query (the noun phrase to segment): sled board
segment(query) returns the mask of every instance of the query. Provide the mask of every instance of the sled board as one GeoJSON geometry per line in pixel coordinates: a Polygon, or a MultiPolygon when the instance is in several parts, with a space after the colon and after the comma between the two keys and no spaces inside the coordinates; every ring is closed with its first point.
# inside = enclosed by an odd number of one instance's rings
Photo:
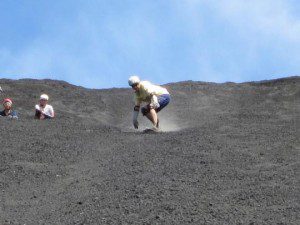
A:
{"type": "Polygon", "coordinates": [[[159,133],[162,131],[151,129],[152,128],[147,128],[143,130],[142,133],[153,134],[159,133]]]}

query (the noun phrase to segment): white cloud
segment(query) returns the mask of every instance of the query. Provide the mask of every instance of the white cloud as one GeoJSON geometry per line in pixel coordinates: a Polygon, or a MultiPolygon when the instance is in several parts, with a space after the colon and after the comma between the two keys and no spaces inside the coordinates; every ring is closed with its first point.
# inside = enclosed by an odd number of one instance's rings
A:
{"type": "MultiPolygon", "coordinates": [[[[36,34],[33,39],[27,46],[15,51],[4,46],[0,50],[0,76],[7,75],[16,78],[25,77],[63,79],[72,83],[92,87],[106,87],[126,85],[127,76],[135,72],[146,78],[152,78],[156,83],[176,81],[187,79],[217,81],[241,81],[249,78],[255,72],[267,75],[273,72],[272,67],[279,58],[283,69],[289,67],[293,72],[300,69],[299,55],[300,49],[300,25],[299,16],[293,12],[293,4],[288,0],[248,0],[171,0],[166,3],[143,3],[127,5],[117,9],[112,6],[98,10],[94,8],[85,7],[73,9],[72,17],[57,23],[45,32],[36,34]],[[270,58],[271,62],[264,64],[264,58],[270,58]]],[[[280,73],[286,70],[277,68],[280,73]]],[[[44,26],[52,25],[40,23],[44,26]]]]}
{"type": "Polygon", "coordinates": [[[297,74],[300,69],[300,59],[299,55],[300,49],[300,19],[294,8],[296,2],[288,0],[190,0],[182,1],[178,0],[176,3],[177,9],[179,14],[184,15],[186,22],[194,26],[190,29],[191,34],[195,35],[195,43],[194,57],[197,58],[198,76],[200,80],[207,77],[212,80],[221,81],[231,80],[240,82],[244,80],[259,79],[263,77],[286,76],[297,74]]]}
{"type": "Polygon", "coordinates": [[[249,1],[245,0],[236,0],[214,1],[199,1],[195,0],[193,1],[188,1],[192,4],[199,4],[199,2],[205,3],[207,7],[212,8],[218,17],[232,25],[236,26],[241,32],[248,33],[253,33],[262,35],[266,38],[273,38],[279,37],[284,39],[287,41],[300,42],[300,16],[293,13],[293,5],[291,1],[287,0],[253,0],[249,1]]]}

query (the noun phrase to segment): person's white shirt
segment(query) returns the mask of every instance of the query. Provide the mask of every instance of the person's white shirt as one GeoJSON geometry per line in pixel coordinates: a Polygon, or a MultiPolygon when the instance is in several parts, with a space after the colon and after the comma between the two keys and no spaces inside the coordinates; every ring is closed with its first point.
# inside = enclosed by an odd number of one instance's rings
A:
{"type": "Polygon", "coordinates": [[[47,116],[52,117],[50,118],[54,117],[54,111],[52,106],[47,104],[46,105],[44,108],[40,107],[41,106],[37,104],[35,107],[35,109],[40,111],[46,115],[47,116]]]}
{"type": "Polygon", "coordinates": [[[156,100],[157,103],[157,97],[164,94],[169,94],[169,93],[166,88],[156,85],[153,84],[148,81],[142,81],[138,84],[140,85],[140,89],[136,92],[135,93],[134,97],[135,103],[136,105],[140,105],[143,102],[147,102],[149,103],[153,101],[153,96],[156,100]]]}

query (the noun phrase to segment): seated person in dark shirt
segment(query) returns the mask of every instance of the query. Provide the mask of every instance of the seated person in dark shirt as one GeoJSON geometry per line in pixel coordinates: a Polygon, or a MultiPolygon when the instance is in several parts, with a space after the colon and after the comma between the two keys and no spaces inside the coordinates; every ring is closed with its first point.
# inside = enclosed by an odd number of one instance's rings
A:
{"type": "Polygon", "coordinates": [[[4,117],[8,116],[7,117],[11,118],[18,119],[17,112],[13,110],[12,109],[12,100],[7,98],[6,100],[5,98],[3,102],[4,110],[0,112],[0,116],[4,117]]]}

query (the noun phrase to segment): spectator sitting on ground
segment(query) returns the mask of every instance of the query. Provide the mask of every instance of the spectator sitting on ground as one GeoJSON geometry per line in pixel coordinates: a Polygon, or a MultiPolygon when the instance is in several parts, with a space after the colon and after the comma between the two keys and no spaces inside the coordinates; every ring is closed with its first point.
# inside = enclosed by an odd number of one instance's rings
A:
{"type": "Polygon", "coordinates": [[[42,120],[45,119],[50,119],[54,118],[54,111],[52,106],[47,104],[49,99],[48,95],[44,94],[43,93],[40,97],[39,104],[38,103],[35,107],[35,118],[38,119],[42,120]]]}
{"type": "Polygon", "coordinates": [[[17,119],[18,119],[17,112],[13,110],[12,109],[12,100],[8,98],[6,100],[5,98],[3,102],[4,110],[0,112],[0,116],[2,117],[6,117],[6,116],[10,118],[17,119]]]}

